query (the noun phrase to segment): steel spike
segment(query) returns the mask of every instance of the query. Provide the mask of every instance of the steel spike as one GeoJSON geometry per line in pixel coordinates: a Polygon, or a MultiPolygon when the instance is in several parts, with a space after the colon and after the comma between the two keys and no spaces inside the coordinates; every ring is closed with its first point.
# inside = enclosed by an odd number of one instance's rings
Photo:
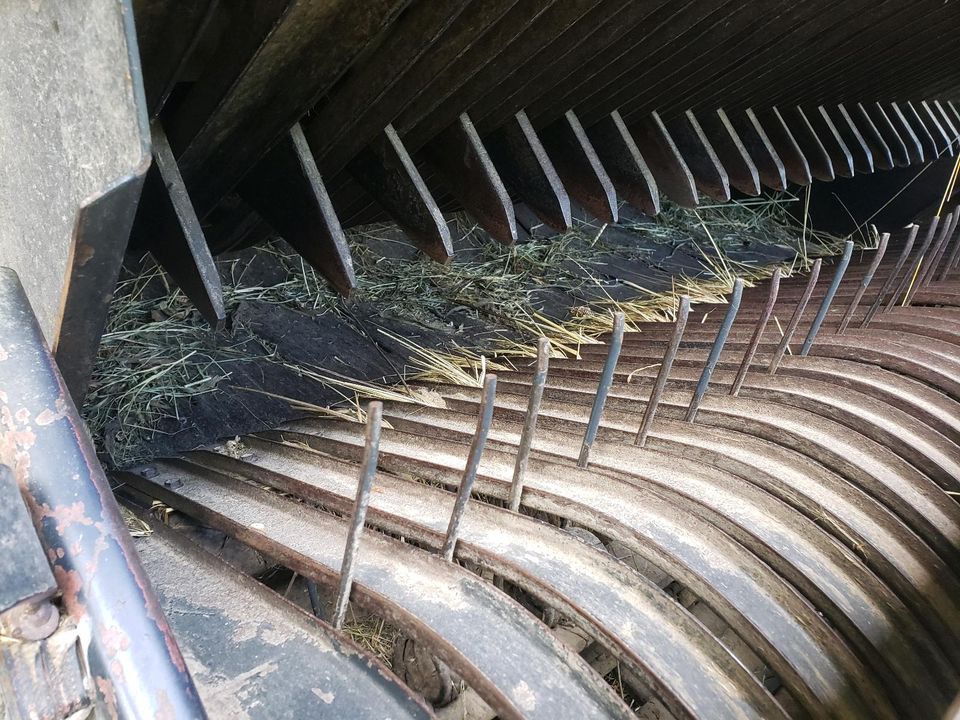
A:
{"type": "Polygon", "coordinates": [[[884,299],[894,286],[900,273],[908,258],[915,242],[919,229],[919,225],[912,223],[906,242],[896,263],[893,269],[887,277],[883,285],[878,293],[860,325],[860,329],[866,328],[880,308],[884,299]]]}
{"type": "Polygon", "coordinates": [[[708,387],[710,380],[739,309],[742,296],[743,286],[742,279],[736,278],[726,314],[718,332],[688,408],[685,417],[686,422],[694,422],[700,405],[708,387]]]}
{"type": "Polygon", "coordinates": [[[485,376],[478,422],[473,438],[464,472],[460,482],[455,503],[449,522],[442,550],[442,554],[445,560],[452,561],[459,535],[462,518],[468,503],[492,420],[496,390],[497,379],[495,374],[489,374],[485,376]]]}
{"type": "Polygon", "coordinates": [[[818,258],[814,263],[806,286],[803,295],[798,303],[779,344],[771,360],[768,371],[771,375],[775,374],[793,336],[817,283],[823,259],[818,258]]]}
{"type": "Polygon", "coordinates": [[[354,572],[354,566],[370,497],[370,493],[377,466],[382,418],[382,403],[378,401],[371,401],[367,409],[367,420],[364,452],[361,465],[356,497],[340,570],[340,583],[332,620],[333,626],[338,630],[342,629],[350,596],[354,572]]]}
{"type": "Polygon", "coordinates": [[[845,245],[845,250],[828,289],[821,302],[819,310],[810,327],[808,333],[799,353],[800,357],[807,356],[813,344],[832,303],[834,297],[839,287],[851,259],[854,245],[852,240],[848,240],[845,245]]]}
{"type": "Polygon", "coordinates": [[[651,391],[643,417],[634,442],[639,447],[644,447],[666,384],[667,380],[678,350],[689,315],[690,300],[689,296],[685,295],[680,297],[673,334],[667,348],[660,366],[654,386],[651,391]]]}
{"type": "Polygon", "coordinates": [[[777,301],[781,276],[781,268],[776,268],[770,282],[770,288],[768,298],[746,351],[735,379],[730,391],[730,395],[737,396],[744,381],[777,301]]]}
{"type": "Polygon", "coordinates": [[[518,512],[522,494],[524,477],[535,431],[544,389],[547,377],[551,347],[548,338],[542,337],[538,342],[536,368],[531,384],[531,390],[526,414],[518,448],[516,461],[511,486],[509,500],[509,506],[511,510],[518,512]]]}
{"type": "Polygon", "coordinates": [[[880,238],[878,246],[874,257],[859,285],[837,329],[837,334],[841,334],[845,332],[863,296],[871,282],[885,254],[890,235],[889,233],[883,233],[880,238]]]}
{"type": "Polygon", "coordinates": [[[598,385],[588,424],[581,448],[578,460],[578,467],[582,469],[588,467],[590,451],[597,434],[606,399],[612,383],[615,369],[622,345],[625,321],[625,315],[619,312],[614,315],[612,336],[610,340],[608,353],[598,385]]]}

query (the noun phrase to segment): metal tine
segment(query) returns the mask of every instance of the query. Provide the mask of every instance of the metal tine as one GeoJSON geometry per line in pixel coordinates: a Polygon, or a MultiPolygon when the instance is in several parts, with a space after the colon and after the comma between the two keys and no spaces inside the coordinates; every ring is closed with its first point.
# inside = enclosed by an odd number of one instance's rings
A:
{"type": "Polygon", "coordinates": [[[314,616],[321,620],[325,619],[323,608],[320,600],[318,588],[316,581],[306,578],[306,584],[310,605],[314,616]]]}
{"type": "Polygon", "coordinates": [[[844,333],[848,326],[862,298],[870,284],[885,254],[890,237],[890,233],[883,233],[880,237],[879,243],[872,261],[860,283],[855,294],[850,303],[842,319],[836,332],[840,334],[844,333]]]}
{"type": "Polygon", "coordinates": [[[799,355],[804,358],[809,352],[826,316],[852,257],[854,244],[852,240],[848,240],[845,245],[845,249],[827,292],[823,298],[818,312],[809,329],[799,355]]]}
{"type": "Polygon", "coordinates": [[[603,368],[577,464],[579,468],[584,469],[588,466],[590,453],[593,442],[595,441],[607,396],[613,380],[614,371],[621,351],[625,320],[625,313],[619,312],[614,314],[612,335],[609,345],[608,354],[603,368]]]}
{"type": "MultiPolygon", "coordinates": [[[[937,272],[940,268],[947,250],[950,245],[951,239],[955,236],[957,227],[960,222],[960,210],[955,210],[952,214],[952,220],[936,253],[933,257],[931,265],[925,274],[923,279],[922,286],[924,287],[937,278],[937,272]]],[[[939,277],[943,277],[942,270],[939,277]]],[[[950,265],[948,261],[945,265],[950,265]]]]}
{"type": "Polygon", "coordinates": [[[648,400],[644,415],[633,444],[639,447],[644,447],[655,416],[671,369],[681,342],[689,314],[690,304],[689,295],[680,296],[674,331],[661,363],[655,383],[648,400]]]}
{"type": "Polygon", "coordinates": [[[817,283],[823,259],[818,258],[813,264],[808,281],[803,294],[799,301],[768,367],[768,373],[771,375],[775,374],[800,321],[817,283]]]}
{"type": "Polygon", "coordinates": [[[781,268],[776,268],[770,282],[768,298],[746,351],[730,391],[730,396],[738,396],[740,390],[747,374],[777,301],[781,276],[781,268]]]}
{"type": "Polygon", "coordinates": [[[882,305],[884,299],[893,287],[910,254],[919,231],[919,225],[912,224],[905,244],[893,269],[887,277],[883,285],[878,293],[860,325],[860,329],[865,329],[869,324],[882,305]]]}
{"type": "Polygon", "coordinates": [[[688,408],[685,418],[686,422],[694,422],[704,395],[709,385],[710,380],[739,309],[742,297],[743,285],[742,279],[737,278],[734,283],[732,295],[724,318],[718,332],[688,408]]]}
{"type": "Polygon", "coordinates": [[[927,252],[935,234],[940,221],[939,216],[934,216],[931,221],[926,233],[923,244],[916,255],[917,259],[917,267],[912,273],[908,271],[900,281],[897,286],[886,307],[884,312],[889,312],[896,303],[898,297],[907,290],[908,286],[919,271],[924,256],[927,252]]]}
{"type": "MultiPolygon", "coordinates": [[[[937,280],[941,282],[945,281],[950,273],[955,267],[960,257],[960,232],[955,231],[954,236],[956,239],[954,243],[954,247],[947,261],[943,266],[937,280]]],[[[960,225],[960,213],[958,213],[955,223],[955,227],[960,225]]]]}
{"type": "Polygon", "coordinates": [[[372,401],[368,404],[364,452],[362,460],[355,502],[341,565],[340,583],[332,620],[333,626],[338,630],[342,629],[353,582],[354,566],[370,497],[371,489],[377,466],[382,419],[382,402],[372,401]]]}
{"type": "Polygon", "coordinates": [[[481,457],[491,425],[494,407],[497,379],[496,374],[487,374],[484,381],[479,419],[471,445],[466,465],[460,482],[456,499],[449,522],[441,554],[445,560],[452,561],[459,535],[462,518],[469,500],[478,469],[481,457]]]}
{"type": "Polygon", "coordinates": [[[537,422],[544,389],[547,378],[551,346],[548,338],[542,337],[538,342],[535,374],[533,376],[527,410],[520,438],[509,498],[509,508],[515,512],[519,510],[523,487],[523,483],[537,422]]]}
{"type": "Polygon", "coordinates": [[[922,287],[927,285],[941,258],[952,232],[954,223],[954,213],[947,213],[947,215],[943,222],[936,242],[930,251],[930,255],[916,279],[905,303],[909,305],[917,291],[922,287]]]}

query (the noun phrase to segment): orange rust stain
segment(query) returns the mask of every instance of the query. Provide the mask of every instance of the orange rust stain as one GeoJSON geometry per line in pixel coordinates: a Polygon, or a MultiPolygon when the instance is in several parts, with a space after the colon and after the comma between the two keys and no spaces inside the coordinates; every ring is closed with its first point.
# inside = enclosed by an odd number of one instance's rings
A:
{"type": "Polygon", "coordinates": [[[30,420],[30,414],[28,409],[22,406],[16,413],[14,417],[16,421],[22,425],[27,425],[30,420]]]}
{"type": "Polygon", "coordinates": [[[9,358],[9,354],[6,350],[1,344],[0,347],[0,362],[5,361],[9,358]]]}
{"type": "Polygon", "coordinates": [[[56,581],[63,595],[64,604],[68,611],[73,617],[78,619],[84,616],[85,612],[85,605],[80,601],[79,596],[83,586],[83,582],[79,573],[75,570],[67,570],[59,565],[55,565],[53,570],[56,581]]]}
{"type": "Polygon", "coordinates": [[[35,423],[40,426],[46,426],[66,416],[67,410],[66,404],[62,396],[55,401],[55,411],[48,408],[45,409],[36,416],[35,423]]]}
{"type": "Polygon", "coordinates": [[[115,693],[112,683],[106,678],[96,677],[96,684],[99,692],[104,699],[104,703],[112,720],[119,720],[117,704],[115,693]]]}
{"type": "Polygon", "coordinates": [[[57,522],[56,528],[58,533],[62,534],[66,528],[76,524],[88,526],[93,525],[93,521],[86,515],[85,505],[82,501],[78,501],[69,505],[62,505],[55,508],[51,508],[45,504],[43,507],[43,517],[49,517],[55,519],[57,522]]]}
{"type": "Polygon", "coordinates": [[[155,715],[155,720],[175,720],[176,714],[172,703],[164,690],[160,689],[157,692],[157,709],[155,715]]]}

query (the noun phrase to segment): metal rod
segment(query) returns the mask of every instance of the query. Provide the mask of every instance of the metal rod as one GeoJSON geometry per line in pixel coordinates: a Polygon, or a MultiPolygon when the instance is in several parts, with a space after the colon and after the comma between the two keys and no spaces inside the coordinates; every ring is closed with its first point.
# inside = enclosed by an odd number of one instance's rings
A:
{"type": "Polygon", "coordinates": [[[537,422],[549,365],[550,343],[547,338],[539,338],[537,350],[536,369],[532,380],[526,415],[519,443],[509,498],[509,506],[511,510],[518,512],[523,488],[523,483],[537,422]]]}
{"type": "Polygon", "coordinates": [[[885,254],[890,235],[889,233],[883,233],[880,238],[879,243],[872,261],[866,273],[862,279],[855,294],[850,303],[843,317],[837,330],[837,334],[841,334],[845,332],[864,294],[872,281],[875,274],[885,254]]]}
{"type": "Polygon", "coordinates": [[[579,468],[583,469],[588,466],[591,447],[596,438],[608,393],[613,380],[614,372],[621,349],[624,330],[625,318],[624,313],[616,313],[614,317],[612,334],[609,344],[608,354],[602,371],[593,405],[577,463],[579,468]]]}
{"type": "Polygon", "coordinates": [[[912,279],[916,278],[916,273],[918,272],[924,256],[928,250],[940,221],[939,216],[934,216],[931,220],[926,233],[923,244],[917,254],[916,268],[912,273],[908,271],[900,281],[897,286],[884,311],[889,311],[896,303],[897,299],[908,287],[912,279]]]}
{"type": "Polygon", "coordinates": [[[482,394],[479,419],[471,445],[466,465],[460,483],[455,503],[449,522],[442,550],[443,559],[452,562],[458,538],[462,519],[469,500],[493,417],[497,379],[495,374],[488,374],[485,379],[482,394]]]}
{"type": "Polygon", "coordinates": [[[954,213],[949,213],[944,220],[936,242],[930,252],[929,257],[922,270],[919,274],[908,296],[907,303],[909,305],[917,291],[922,287],[926,286],[940,259],[950,237],[952,232],[954,220],[954,213]]]}
{"type": "Polygon", "coordinates": [[[884,299],[894,286],[900,273],[908,258],[915,242],[919,229],[919,225],[912,224],[905,244],[892,271],[888,275],[884,283],[867,312],[863,320],[860,325],[860,329],[866,328],[880,308],[884,299]]]}
{"type": "Polygon", "coordinates": [[[945,231],[942,241],[938,243],[938,247],[932,258],[931,264],[924,274],[922,280],[921,287],[927,286],[936,276],[950,243],[950,241],[954,236],[960,217],[960,211],[956,211],[949,216],[951,221],[945,231]]]}
{"type": "Polygon", "coordinates": [[[378,401],[371,401],[367,409],[367,421],[365,437],[365,444],[354,507],[345,546],[340,575],[340,583],[332,620],[333,626],[338,630],[342,628],[351,592],[356,557],[368,507],[373,480],[376,473],[382,420],[382,403],[378,401]]]}
{"type": "Polygon", "coordinates": [[[674,331],[661,363],[654,386],[651,391],[643,417],[635,439],[634,444],[639,447],[644,447],[655,416],[684,332],[689,315],[690,301],[689,296],[684,295],[680,297],[675,324],[674,331]]]}
{"type": "Polygon", "coordinates": [[[310,605],[314,616],[321,620],[325,620],[322,602],[321,604],[317,583],[313,580],[306,578],[306,584],[310,605]]]}
{"type": "Polygon", "coordinates": [[[807,355],[812,347],[816,337],[829,310],[830,306],[851,260],[854,244],[852,240],[848,240],[845,245],[845,249],[827,292],[823,298],[818,312],[809,329],[799,354],[802,358],[807,355]]]}
{"type": "Polygon", "coordinates": [[[956,228],[960,223],[960,213],[958,213],[955,223],[955,231],[953,234],[955,238],[954,247],[947,261],[942,268],[939,277],[936,279],[940,282],[945,281],[950,273],[953,269],[960,258],[960,233],[956,232],[956,228]]]}
{"type": "Polygon", "coordinates": [[[771,360],[768,370],[769,374],[775,374],[800,321],[817,283],[822,265],[822,259],[818,258],[814,263],[804,292],[799,301],[777,348],[771,360]]]}
{"type": "Polygon", "coordinates": [[[739,309],[742,297],[743,285],[742,279],[737,278],[734,283],[732,295],[724,318],[718,332],[688,408],[685,418],[685,422],[693,422],[696,416],[723,348],[739,309]]]}
{"type": "Polygon", "coordinates": [[[733,384],[730,391],[730,396],[737,396],[741,388],[773,311],[778,297],[781,274],[781,268],[776,268],[770,282],[768,298],[746,351],[733,384]]]}

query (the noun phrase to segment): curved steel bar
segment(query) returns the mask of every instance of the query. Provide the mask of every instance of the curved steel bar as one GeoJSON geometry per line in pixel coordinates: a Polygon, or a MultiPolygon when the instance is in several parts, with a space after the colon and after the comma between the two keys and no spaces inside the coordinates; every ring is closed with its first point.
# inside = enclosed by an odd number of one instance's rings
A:
{"type": "Polygon", "coordinates": [[[86,663],[103,707],[116,718],[154,717],[165,711],[176,717],[202,718],[206,715],[183,658],[142,567],[88,435],[44,339],[15,271],[0,267],[0,461],[10,466],[25,497],[63,596],[64,607],[80,626],[86,663]]]}

